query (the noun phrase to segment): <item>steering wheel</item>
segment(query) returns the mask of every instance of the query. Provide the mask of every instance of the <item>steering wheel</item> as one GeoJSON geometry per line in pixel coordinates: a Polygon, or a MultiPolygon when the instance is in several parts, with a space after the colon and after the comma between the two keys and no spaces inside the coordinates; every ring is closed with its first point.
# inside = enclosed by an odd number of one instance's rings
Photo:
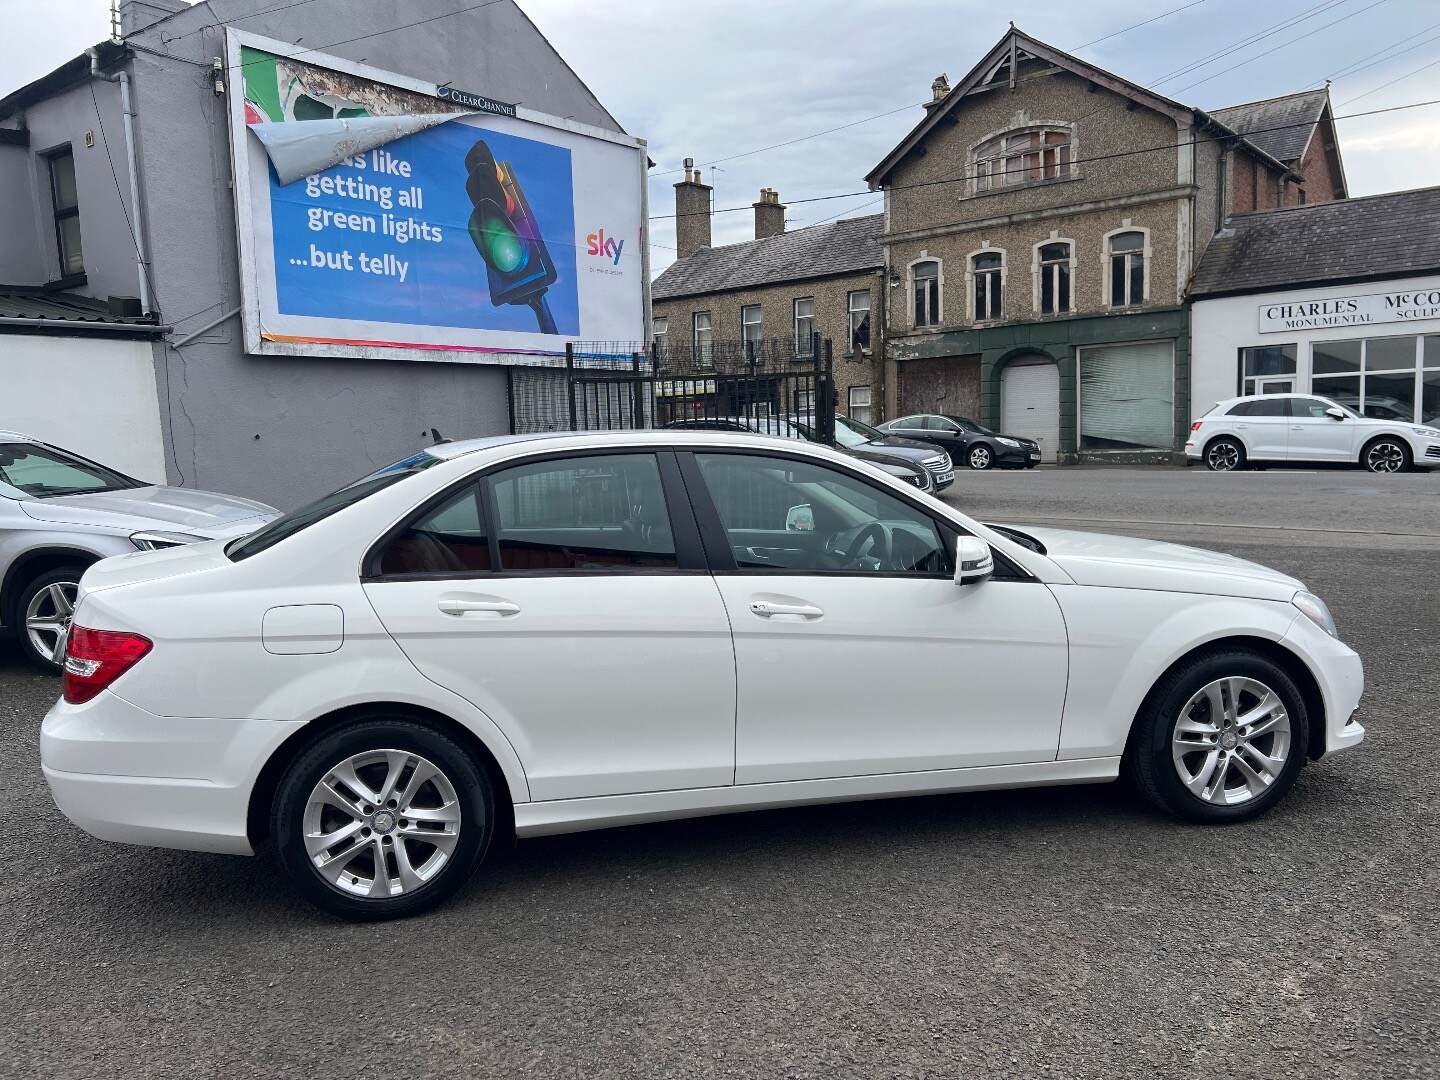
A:
{"type": "Polygon", "coordinates": [[[869,557],[879,563],[878,569],[885,571],[893,570],[893,531],[890,526],[878,521],[865,525],[856,535],[851,545],[847,569],[861,569],[860,562],[869,550],[869,557]]]}

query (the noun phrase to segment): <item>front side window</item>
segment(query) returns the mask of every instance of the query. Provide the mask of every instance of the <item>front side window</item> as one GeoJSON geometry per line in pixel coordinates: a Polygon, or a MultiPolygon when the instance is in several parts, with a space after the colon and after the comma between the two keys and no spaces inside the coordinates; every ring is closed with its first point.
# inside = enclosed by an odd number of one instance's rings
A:
{"type": "Polygon", "coordinates": [[[669,569],[678,566],[675,543],[656,458],[648,453],[586,456],[524,464],[498,472],[488,479],[494,511],[494,529],[499,568],[504,571],[597,571],[669,569]]]}
{"type": "Polygon", "coordinates": [[[1132,231],[1111,236],[1109,242],[1110,286],[1110,305],[1116,307],[1139,305],[1145,301],[1144,233],[1132,231]]]}
{"type": "Polygon", "coordinates": [[[849,352],[854,353],[868,353],[870,349],[870,290],[860,290],[847,293],[847,303],[849,334],[849,352]]]}
{"type": "Polygon", "coordinates": [[[851,386],[848,391],[847,412],[850,418],[865,424],[872,423],[873,412],[872,407],[872,386],[851,386]]]}
{"type": "Polygon", "coordinates": [[[933,259],[915,264],[912,270],[913,314],[913,327],[926,327],[940,325],[940,264],[933,259]]]}
{"type": "Polygon", "coordinates": [[[1001,319],[1003,311],[1003,291],[1002,280],[1003,256],[998,252],[984,252],[973,256],[972,269],[974,280],[974,320],[981,321],[1001,319]]]}
{"type": "Polygon", "coordinates": [[[930,576],[948,573],[950,558],[934,520],[889,493],[842,472],[812,463],[759,455],[701,454],[695,455],[708,492],[716,508],[738,568],[745,570],[776,570],[794,573],[902,573],[930,576]]]}
{"type": "Polygon", "coordinates": [[[1068,177],[1072,173],[1070,135],[1068,129],[1039,129],[1009,133],[990,140],[976,148],[974,156],[974,185],[977,192],[986,191],[1068,177]]]}
{"type": "Polygon", "coordinates": [[[1040,310],[1042,314],[1053,314],[1069,311],[1071,307],[1071,245],[1058,242],[1042,245],[1038,252],[1040,283],[1040,310]]]}
{"type": "Polygon", "coordinates": [[[762,310],[760,305],[746,305],[741,307],[741,318],[742,340],[747,358],[753,356],[758,356],[761,349],[762,335],[762,310]]]}
{"type": "Polygon", "coordinates": [[[813,356],[814,346],[813,336],[815,331],[814,298],[796,299],[793,304],[795,356],[807,358],[813,356]]]}
{"type": "Polygon", "coordinates": [[[27,442],[0,442],[0,482],[37,498],[120,490],[140,486],[138,482],[114,471],[59,450],[27,442]]]}
{"type": "Polygon", "coordinates": [[[692,317],[692,358],[698,366],[708,367],[713,365],[713,330],[710,312],[695,312],[692,317]]]}
{"type": "Polygon", "coordinates": [[[61,276],[67,276],[82,273],[84,269],[81,242],[77,188],[73,153],[68,146],[61,151],[50,156],[48,161],[61,276]]]}

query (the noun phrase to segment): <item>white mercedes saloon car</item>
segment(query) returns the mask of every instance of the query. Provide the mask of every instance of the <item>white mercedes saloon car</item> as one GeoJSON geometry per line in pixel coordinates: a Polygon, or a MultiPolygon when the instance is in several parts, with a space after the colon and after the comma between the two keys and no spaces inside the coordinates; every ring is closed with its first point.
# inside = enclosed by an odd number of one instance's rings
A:
{"type": "MultiPolygon", "coordinates": [[[[1397,473],[1415,466],[1440,465],[1440,427],[1394,419],[1364,416],[1330,399],[1308,394],[1270,394],[1239,397],[1219,402],[1193,423],[1185,446],[1188,462],[1202,462],[1212,471],[1232,471],[1257,462],[1332,463],[1358,465],[1377,473],[1397,473]]],[[[1398,415],[1396,409],[1376,409],[1398,415]]]]}
{"type": "Polygon", "coordinates": [[[268,848],[310,901],[344,917],[381,918],[424,911],[459,890],[493,844],[527,836],[804,803],[1109,780],[1124,772],[1157,807],[1194,822],[1250,820],[1282,799],[1304,764],[1360,742],[1361,659],[1341,642],[1324,603],[1289,576],[1225,555],[1146,540],[982,524],[866,463],[814,444],[738,433],[655,431],[494,438],[435,446],[364,478],[245,537],[108,558],[84,573],[68,642],[63,693],[41,728],[42,769],[60,810],[102,840],[242,854],[268,848]]]}

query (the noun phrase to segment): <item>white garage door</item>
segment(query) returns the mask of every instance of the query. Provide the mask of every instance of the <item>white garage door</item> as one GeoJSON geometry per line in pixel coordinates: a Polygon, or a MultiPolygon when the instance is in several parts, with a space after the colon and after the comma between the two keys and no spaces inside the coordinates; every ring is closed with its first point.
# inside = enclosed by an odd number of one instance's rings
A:
{"type": "Polygon", "coordinates": [[[1001,388],[1002,408],[1001,433],[1034,439],[1041,448],[1043,461],[1054,463],[1059,443],[1058,367],[1052,361],[1020,361],[1011,362],[1003,371],[1001,388]]]}

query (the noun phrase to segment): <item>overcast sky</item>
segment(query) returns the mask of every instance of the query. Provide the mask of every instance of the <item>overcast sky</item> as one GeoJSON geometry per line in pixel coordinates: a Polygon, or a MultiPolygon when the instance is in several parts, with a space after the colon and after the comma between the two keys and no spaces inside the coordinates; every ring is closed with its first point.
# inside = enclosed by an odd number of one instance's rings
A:
{"type": "MultiPolygon", "coordinates": [[[[958,81],[1006,30],[1007,21],[1067,51],[1182,6],[1183,10],[1079,50],[1083,58],[1183,102],[1210,109],[1301,90],[1335,76],[1332,94],[1338,116],[1440,97],[1440,4],[1433,0],[1019,0],[898,0],[845,3],[819,0],[521,0],[520,4],[627,130],[648,140],[656,165],[650,184],[651,214],[673,212],[673,185],[684,157],[712,163],[716,206],[747,208],[715,217],[715,244],[749,239],[754,225],[749,206],[762,186],[776,187],[784,200],[864,190],[863,176],[914,124],[936,73],[958,81]],[[1292,18],[1300,21],[1189,73],[1161,82],[1166,75],[1292,18]],[[734,156],[897,109],[893,114],[765,153],[734,156]]],[[[1440,183],[1440,105],[1422,109],[1339,121],[1341,149],[1353,196],[1440,183]]],[[[108,0],[0,0],[7,32],[0,40],[0,95],[70,59],[108,34],[108,0]]],[[[875,194],[793,205],[787,216],[789,228],[880,209],[875,194]]],[[[673,259],[674,223],[661,218],[653,223],[653,259],[657,270],[673,259]]],[[[502,99],[505,87],[472,86],[502,99]]],[[[410,4],[386,0],[402,14],[410,4]]]]}

